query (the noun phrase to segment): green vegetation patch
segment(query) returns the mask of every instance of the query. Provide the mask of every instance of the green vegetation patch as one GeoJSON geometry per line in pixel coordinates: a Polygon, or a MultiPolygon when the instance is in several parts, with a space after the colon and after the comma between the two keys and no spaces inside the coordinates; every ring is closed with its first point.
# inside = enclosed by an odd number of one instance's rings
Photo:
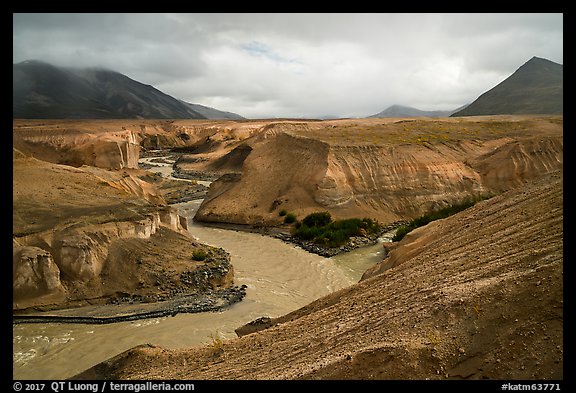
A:
{"type": "Polygon", "coordinates": [[[205,251],[201,249],[197,249],[196,251],[195,249],[192,255],[192,259],[195,261],[203,261],[208,257],[208,253],[205,251]]]}
{"type": "Polygon", "coordinates": [[[284,223],[288,224],[292,224],[292,223],[296,222],[296,218],[297,218],[295,214],[291,213],[288,213],[284,215],[284,223]]]}
{"type": "Polygon", "coordinates": [[[362,218],[364,219],[355,218],[343,220],[333,220],[329,212],[317,212],[306,216],[302,221],[297,223],[291,235],[302,240],[312,241],[317,244],[326,247],[338,247],[347,243],[351,237],[358,236],[367,236],[378,233],[381,229],[381,225],[377,222],[369,218],[362,218]]]}
{"type": "Polygon", "coordinates": [[[442,219],[457,213],[470,207],[482,200],[489,199],[492,195],[479,195],[468,198],[461,202],[428,213],[411,221],[411,222],[398,228],[392,240],[393,241],[400,241],[407,234],[413,230],[435,220],[442,219]]]}

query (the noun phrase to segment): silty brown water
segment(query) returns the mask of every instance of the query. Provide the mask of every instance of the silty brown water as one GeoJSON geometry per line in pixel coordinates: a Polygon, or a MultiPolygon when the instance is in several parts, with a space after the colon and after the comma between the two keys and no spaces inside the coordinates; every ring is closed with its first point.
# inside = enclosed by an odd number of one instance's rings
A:
{"type": "Polygon", "coordinates": [[[365,248],[328,259],[310,253],[274,238],[253,233],[206,227],[193,223],[192,218],[201,202],[199,200],[175,205],[188,220],[190,233],[200,241],[227,250],[230,254],[235,273],[235,284],[248,286],[245,299],[220,312],[210,313],[187,314],[106,325],[30,324],[13,325],[13,379],[62,379],[70,377],[98,363],[139,344],[148,343],[168,348],[182,348],[209,344],[212,336],[217,334],[226,339],[235,339],[234,329],[261,316],[277,317],[297,309],[322,296],[356,282],[365,270],[380,257],[381,244],[365,248]]]}

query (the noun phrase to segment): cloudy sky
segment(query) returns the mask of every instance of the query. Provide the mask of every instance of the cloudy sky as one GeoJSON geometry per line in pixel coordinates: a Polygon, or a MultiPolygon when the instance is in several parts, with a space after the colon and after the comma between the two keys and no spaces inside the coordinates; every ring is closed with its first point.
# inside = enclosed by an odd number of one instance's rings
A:
{"type": "Polygon", "coordinates": [[[449,110],[473,101],[482,93],[502,81],[533,56],[542,57],[563,65],[563,14],[320,14],[71,14],[13,14],[13,63],[33,59],[63,66],[102,67],[117,71],[182,100],[234,112],[248,118],[337,116],[342,117],[360,117],[372,115],[393,104],[412,106],[424,110],[449,110]]]}

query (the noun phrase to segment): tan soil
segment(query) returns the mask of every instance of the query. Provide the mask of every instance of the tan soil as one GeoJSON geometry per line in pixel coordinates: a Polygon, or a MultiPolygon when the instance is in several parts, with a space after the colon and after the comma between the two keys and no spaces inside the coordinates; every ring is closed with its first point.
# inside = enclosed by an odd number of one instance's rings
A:
{"type": "Polygon", "coordinates": [[[216,288],[230,287],[233,283],[233,268],[224,276],[211,276],[208,282],[192,284],[184,279],[199,268],[207,265],[208,260],[195,262],[192,257],[195,250],[203,250],[214,255],[214,260],[229,260],[228,256],[216,249],[196,242],[177,221],[163,224],[147,236],[143,234],[137,236],[130,232],[152,214],[168,215],[168,219],[175,219],[177,215],[170,211],[159,192],[150,184],[139,179],[146,171],[127,169],[111,171],[87,166],[78,168],[50,163],[33,158],[14,150],[13,169],[13,222],[14,270],[21,268],[20,250],[41,251],[52,259],[51,269],[56,271],[57,282],[51,290],[45,290],[42,275],[34,276],[42,266],[33,268],[29,274],[20,275],[19,279],[29,283],[14,293],[14,309],[22,310],[32,307],[45,310],[104,303],[114,298],[141,298],[147,301],[161,300],[184,294],[197,293],[216,288]],[[79,237],[90,240],[81,264],[90,260],[90,256],[101,259],[102,267],[94,277],[79,277],[66,270],[62,263],[62,243],[79,237]]]}
{"type": "MultiPolygon", "coordinates": [[[[494,116],[477,118],[418,119],[351,119],[320,122],[271,122],[259,136],[245,141],[253,149],[243,162],[241,176],[227,177],[214,183],[195,219],[205,222],[232,222],[237,224],[274,225],[281,223],[280,210],[292,211],[300,220],[311,212],[328,210],[335,218],[370,217],[385,224],[417,217],[431,210],[461,201],[470,195],[498,193],[563,167],[563,117],[513,116],[494,116]]],[[[207,162],[185,164],[185,168],[208,168],[207,162]]]]}
{"type": "Polygon", "coordinates": [[[139,379],[506,379],[563,379],[563,184],[561,172],[555,172],[537,181],[509,191],[446,219],[431,223],[400,243],[394,251],[411,250],[398,259],[396,266],[350,287],[329,295],[274,321],[276,325],[265,330],[224,342],[220,349],[212,346],[182,350],[169,350],[145,345],[128,351],[89,370],[79,377],[86,378],[139,379]]]}
{"type": "MultiPolygon", "coordinates": [[[[208,220],[244,224],[278,224],[278,209],[288,209],[300,217],[312,211],[329,210],[335,217],[370,216],[388,222],[415,216],[475,192],[505,192],[463,212],[415,231],[393,250],[390,257],[357,284],[327,296],[274,321],[279,325],[223,343],[222,348],[209,347],[170,351],[146,346],[131,350],[86,372],[85,377],[148,379],[423,379],[428,378],[563,379],[563,121],[561,116],[498,116],[448,119],[352,119],[321,122],[288,120],[276,121],[14,121],[14,146],[26,154],[56,163],[69,163],[79,168],[45,163],[14,152],[14,245],[46,247],[56,231],[137,220],[163,207],[163,195],[132,172],[141,146],[147,149],[187,146],[202,150],[197,163],[187,163],[187,169],[217,168],[242,172],[215,183],[200,213],[208,220]]],[[[118,257],[108,270],[121,287],[131,288],[145,278],[134,266],[121,266],[127,254],[154,270],[153,263],[164,263],[165,249],[174,248],[176,263],[190,263],[175,254],[189,256],[178,233],[156,238],[124,240],[109,249],[118,257]]],[[[102,296],[103,282],[65,289],[84,298],[102,296]]],[[[179,271],[180,267],[161,264],[165,274],[179,271]]]]}

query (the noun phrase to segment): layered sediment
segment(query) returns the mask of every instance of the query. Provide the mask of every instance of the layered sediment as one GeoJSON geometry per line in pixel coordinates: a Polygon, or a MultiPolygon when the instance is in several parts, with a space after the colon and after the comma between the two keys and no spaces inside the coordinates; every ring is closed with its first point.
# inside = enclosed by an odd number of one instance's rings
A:
{"type": "Polygon", "coordinates": [[[137,168],[140,150],[155,150],[178,149],[196,153],[209,152],[208,156],[212,157],[213,151],[228,151],[259,131],[268,122],[258,122],[194,120],[32,120],[14,119],[13,124],[13,147],[21,151],[44,161],[78,167],[83,165],[111,169],[137,168]]]}
{"type": "Polygon", "coordinates": [[[229,288],[233,286],[233,271],[229,256],[225,251],[198,243],[188,234],[186,219],[165,203],[162,196],[149,184],[131,172],[103,171],[97,168],[84,166],[78,168],[41,161],[14,149],[13,170],[13,310],[54,309],[84,305],[139,301],[154,302],[182,296],[229,288]],[[194,251],[201,251],[202,258],[194,258],[194,251]]]}
{"type": "MultiPolygon", "coordinates": [[[[140,149],[172,148],[180,152],[175,167],[176,176],[206,173],[214,180],[195,218],[200,221],[221,224],[236,224],[262,228],[282,225],[281,210],[290,212],[300,219],[312,212],[329,211],[334,218],[368,217],[386,224],[412,219],[432,210],[458,202],[472,195],[494,195],[561,169],[563,164],[562,116],[495,116],[483,118],[417,119],[349,119],[329,121],[72,121],[14,121],[14,141],[15,157],[26,158],[15,160],[14,215],[14,262],[17,266],[17,309],[24,306],[25,283],[29,283],[44,304],[73,291],[77,298],[103,295],[106,284],[99,282],[87,290],[69,287],[69,281],[89,282],[100,277],[107,260],[115,257],[109,252],[113,243],[129,238],[143,241],[155,236],[158,227],[163,226],[181,233],[187,223],[165,208],[167,200],[182,199],[181,193],[170,193],[170,187],[135,169],[140,149]],[[55,281],[54,264],[59,268],[61,284],[55,281]],[[32,276],[41,277],[42,286],[34,285],[32,276]],[[52,162],[43,168],[38,162],[52,162]],[[37,247],[23,251],[18,247],[37,247]]],[[[150,285],[150,280],[140,278],[143,282],[130,284],[131,288],[150,285]]]]}
{"type": "Polygon", "coordinates": [[[239,332],[240,338],[224,342],[218,351],[208,347],[172,351],[150,346],[136,347],[83,373],[80,378],[145,379],[480,379],[563,379],[563,141],[561,116],[501,116],[443,119],[353,119],[318,122],[297,121],[195,122],[95,122],[74,132],[74,122],[66,123],[70,138],[55,122],[15,123],[14,168],[13,242],[14,310],[50,310],[67,306],[168,301],[188,301],[193,295],[231,288],[233,275],[226,252],[193,241],[184,230],[187,223],[166,206],[164,196],[132,168],[136,149],[178,148],[188,157],[179,161],[181,173],[209,170],[220,179],[213,183],[197,216],[200,221],[272,227],[281,224],[280,209],[302,216],[327,209],[335,218],[368,217],[387,223],[414,218],[430,210],[457,202],[474,193],[497,195],[453,216],[430,224],[409,234],[359,283],[329,295],[285,316],[260,320],[239,332]]]}
{"type": "Polygon", "coordinates": [[[261,318],[236,331],[241,337],[223,342],[217,353],[211,346],[177,350],[169,350],[148,345],[133,348],[80,374],[75,378],[138,379],[500,379],[559,380],[563,378],[563,206],[562,173],[557,171],[537,180],[505,192],[448,218],[433,222],[400,242],[394,251],[397,257],[395,265],[356,284],[319,299],[302,308],[278,318],[261,318]]]}
{"type": "Polygon", "coordinates": [[[561,168],[563,164],[563,139],[561,118],[515,117],[497,117],[478,120],[452,119],[381,123],[366,121],[338,121],[305,125],[271,124],[262,138],[251,141],[251,151],[243,158],[241,173],[219,179],[210,190],[196,216],[198,221],[259,225],[277,225],[282,222],[278,212],[285,209],[301,218],[314,211],[328,211],[337,218],[366,217],[374,218],[385,224],[412,219],[430,211],[459,202],[471,196],[494,195],[561,168]]]}

